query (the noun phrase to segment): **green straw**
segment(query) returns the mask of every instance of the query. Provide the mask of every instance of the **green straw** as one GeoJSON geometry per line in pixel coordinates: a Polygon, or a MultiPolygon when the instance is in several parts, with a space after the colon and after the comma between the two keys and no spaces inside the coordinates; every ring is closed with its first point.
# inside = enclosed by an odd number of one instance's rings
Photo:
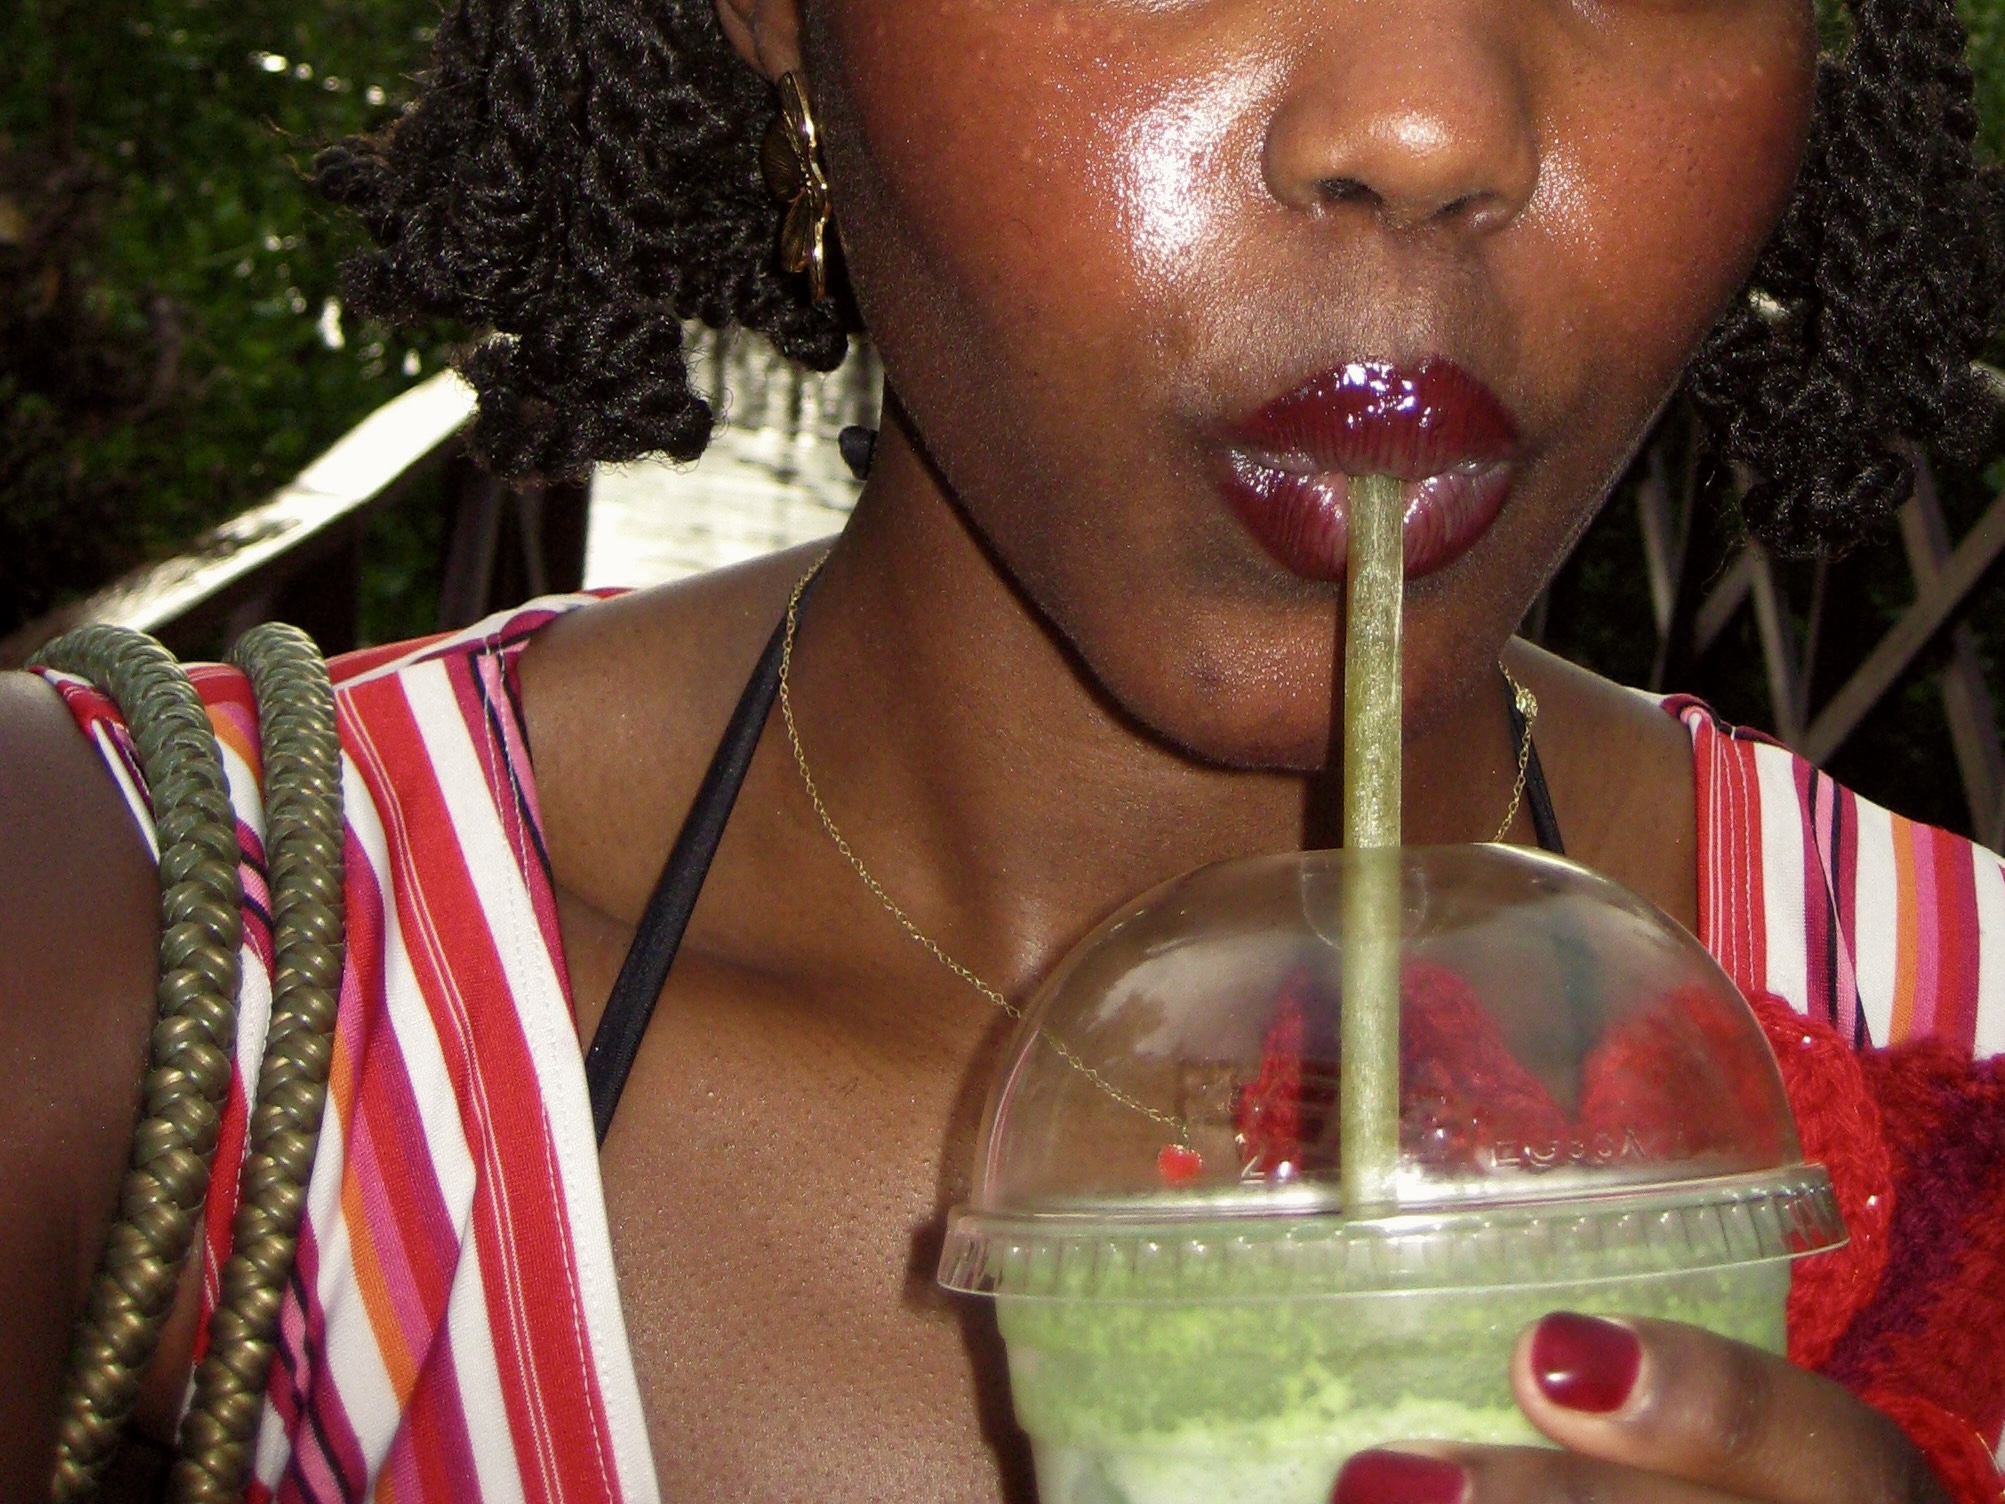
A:
{"type": "Polygon", "coordinates": [[[1359,476],[1350,482],[1347,626],[1344,681],[1344,844],[1353,854],[1345,869],[1343,892],[1340,1114],[1342,1190],[1347,1211],[1391,1203],[1399,1149],[1399,974],[1401,931],[1401,779],[1402,725],[1403,485],[1391,476],[1359,476]]]}

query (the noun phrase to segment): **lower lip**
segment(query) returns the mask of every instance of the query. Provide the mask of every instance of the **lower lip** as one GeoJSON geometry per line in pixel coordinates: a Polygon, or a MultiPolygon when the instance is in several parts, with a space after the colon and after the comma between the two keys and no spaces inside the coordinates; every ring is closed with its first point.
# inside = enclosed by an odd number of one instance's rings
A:
{"type": "MultiPolygon", "coordinates": [[[[1231,509],[1272,557],[1292,572],[1307,579],[1333,581],[1344,577],[1348,551],[1349,477],[1341,473],[1297,473],[1238,451],[1226,456],[1222,486],[1231,509]]],[[[1406,574],[1415,578],[1442,569],[1473,547],[1498,516],[1514,480],[1514,467],[1507,461],[1479,461],[1456,466],[1441,474],[1404,483],[1403,550],[1406,574]]]]}

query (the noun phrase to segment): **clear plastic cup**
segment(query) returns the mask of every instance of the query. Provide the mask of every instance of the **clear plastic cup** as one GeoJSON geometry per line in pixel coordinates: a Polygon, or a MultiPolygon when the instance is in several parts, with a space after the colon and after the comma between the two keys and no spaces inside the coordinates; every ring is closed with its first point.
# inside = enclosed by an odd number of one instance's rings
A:
{"type": "Polygon", "coordinates": [[[1032,1002],[987,1105],[972,1199],[951,1217],[939,1277],[949,1289],[995,1297],[1018,1418],[1034,1447],[1042,1504],[1321,1504],[1351,1452],[1400,1439],[1536,1442],[1509,1391],[1507,1360],[1518,1331],[1551,1309],[1666,1317],[1781,1352],[1790,1258],[1841,1244],[1845,1235],[1825,1171],[1803,1161],[1773,1055],[1743,998],[1692,937],[1654,908],[1574,863],[1514,848],[1483,846],[1402,851],[1400,1154],[1384,1204],[1343,1206],[1337,1124],[1342,892],[1352,855],[1320,852],[1219,865],[1167,884],[1104,924],[1065,961],[1032,1002]]]}

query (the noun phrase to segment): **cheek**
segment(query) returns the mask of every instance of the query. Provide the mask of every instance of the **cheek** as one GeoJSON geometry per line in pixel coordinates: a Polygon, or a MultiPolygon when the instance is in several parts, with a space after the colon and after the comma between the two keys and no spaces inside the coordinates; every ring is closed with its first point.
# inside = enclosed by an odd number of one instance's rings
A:
{"type": "Polygon", "coordinates": [[[1704,47],[1657,51],[1658,66],[1611,67],[1594,88],[1561,95],[1527,227],[1569,272],[1556,316],[1605,353],[1609,367],[1592,373],[1598,383],[1622,367],[1627,383],[1667,386],[1750,271],[1791,192],[1807,130],[1813,92],[1815,41],[1807,16],[1779,3],[1757,4],[1704,47]]]}
{"type": "Polygon", "coordinates": [[[1280,91],[1281,63],[1249,49],[1237,57],[1210,57],[1202,70],[1192,69],[1169,84],[1159,81],[1114,143],[1105,168],[1116,220],[1136,284],[1182,295],[1201,284],[1203,268],[1230,250],[1230,229],[1243,206],[1264,196],[1258,163],[1263,104],[1280,91]]]}
{"type": "MultiPolygon", "coordinates": [[[[1093,154],[1093,139],[1080,140],[1072,91],[1040,59],[1025,67],[1024,42],[1042,34],[1059,55],[1074,27],[1069,20],[1023,4],[935,5],[928,0],[862,0],[830,7],[829,29],[837,56],[833,72],[856,83],[847,100],[851,129],[831,134],[839,222],[871,238],[895,238],[904,254],[931,268],[936,279],[970,289],[978,300],[1002,280],[1015,253],[1076,221],[1077,159],[1093,154]]],[[[873,247],[860,242],[855,249],[868,260],[873,247]]]]}
{"type": "Polygon", "coordinates": [[[897,344],[902,328],[983,345],[982,365],[1034,384],[1058,362],[1074,365],[1097,348],[1109,355],[1178,298],[1178,273],[1217,225],[1227,193],[1243,189],[1244,138],[1257,114],[1248,104],[1263,86],[1261,69],[1212,56],[1200,82],[1180,75],[1174,26],[1076,0],[921,0],[837,0],[822,8],[832,74],[856,83],[842,103],[846,129],[831,133],[831,164],[859,295],[874,333],[897,344]],[[881,290],[896,290],[899,307],[873,307],[881,290]]]}

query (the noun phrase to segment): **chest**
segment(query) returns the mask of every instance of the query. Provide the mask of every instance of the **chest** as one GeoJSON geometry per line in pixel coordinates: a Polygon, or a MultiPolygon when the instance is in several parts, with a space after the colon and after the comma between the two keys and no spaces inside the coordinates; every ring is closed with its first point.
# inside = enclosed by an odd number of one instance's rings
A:
{"type": "MultiPolygon", "coordinates": [[[[1011,1421],[999,1341],[987,1308],[944,1296],[933,1280],[947,1210],[962,1198],[991,1060],[1002,1033],[972,999],[932,986],[908,1008],[882,1006],[884,989],[788,985],[684,954],[657,1010],[601,1157],[614,1260],[664,1498],[984,1500],[1029,1496],[1022,1443],[1011,1421]]],[[[581,962],[580,995],[601,995],[612,977],[596,955],[581,962]]]]}

